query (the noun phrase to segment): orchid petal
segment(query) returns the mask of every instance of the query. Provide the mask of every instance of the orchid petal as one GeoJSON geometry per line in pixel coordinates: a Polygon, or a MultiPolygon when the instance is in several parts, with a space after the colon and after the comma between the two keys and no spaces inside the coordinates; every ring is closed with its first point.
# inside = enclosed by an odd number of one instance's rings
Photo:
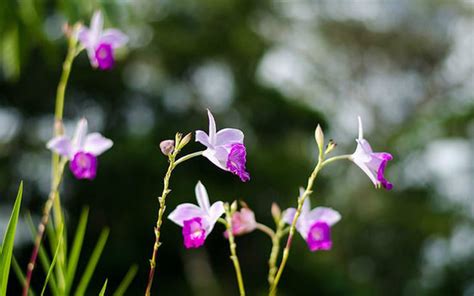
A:
{"type": "Polygon", "coordinates": [[[97,156],[101,154],[112,147],[113,143],[110,139],[104,137],[99,133],[92,133],[88,135],[85,138],[83,150],[97,156]]]}
{"type": "Polygon", "coordinates": [[[224,209],[224,205],[222,201],[218,201],[211,205],[209,212],[209,216],[207,218],[207,229],[206,233],[209,234],[213,229],[217,221],[222,214],[224,214],[225,210],[224,209]]]}
{"type": "Polygon", "coordinates": [[[193,204],[187,203],[179,205],[178,205],[176,209],[171,213],[169,214],[168,219],[169,219],[178,225],[182,227],[183,227],[183,225],[184,221],[189,220],[196,217],[199,217],[203,219],[206,219],[206,213],[199,207],[193,204]]]}
{"type": "Polygon", "coordinates": [[[223,151],[218,151],[223,149],[221,149],[215,150],[207,148],[203,153],[204,158],[205,157],[218,167],[222,169],[227,171],[226,160],[226,155],[224,155],[224,160],[223,157],[223,151]]]}
{"type": "Polygon", "coordinates": [[[307,219],[311,224],[315,222],[316,221],[321,221],[326,223],[330,226],[331,226],[337,223],[341,218],[341,217],[340,213],[335,210],[331,208],[325,207],[317,207],[311,211],[308,215],[307,219]]]}
{"type": "Polygon", "coordinates": [[[99,43],[104,43],[108,44],[112,46],[112,48],[116,48],[120,47],[124,45],[128,42],[128,36],[119,30],[115,29],[106,29],[108,30],[104,30],[103,34],[100,37],[99,43]]]}
{"type": "Polygon", "coordinates": [[[359,133],[358,138],[359,140],[363,139],[363,128],[362,121],[360,116],[358,116],[359,133]]]}
{"type": "MultiPolygon", "coordinates": [[[[309,196],[307,196],[303,204],[301,212],[306,215],[306,214],[310,212],[311,206],[311,204],[309,196]]],[[[303,195],[300,195],[300,199],[302,196],[303,195]]]]}
{"type": "Polygon", "coordinates": [[[91,47],[93,46],[90,41],[90,31],[87,27],[83,26],[81,26],[77,32],[76,37],[81,43],[84,47],[91,47]]]}
{"type": "Polygon", "coordinates": [[[94,46],[99,42],[100,36],[101,36],[104,22],[103,17],[101,11],[98,10],[93,14],[90,25],[90,29],[89,42],[94,46]]]}
{"type": "Polygon", "coordinates": [[[216,143],[216,125],[215,120],[210,110],[208,110],[209,126],[209,141],[211,145],[215,145],[216,143]]]}
{"type": "Polygon", "coordinates": [[[216,133],[215,142],[215,146],[227,145],[235,143],[243,143],[244,137],[244,136],[243,132],[237,129],[230,128],[226,128],[221,130],[216,133]]]}
{"type": "Polygon", "coordinates": [[[57,153],[62,156],[70,158],[72,149],[70,139],[65,136],[57,136],[59,137],[55,137],[49,141],[48,140],[47,147],[47,148],[57,153]]]}
{"type": "Polygon", "coordinates": [[[205,132],[201,130],[197,130],[196,133],[196,142],[198,142],[209,148],[212,148],[212,146],[209,141],[209,136],[205,132]]]}
{"type": "Polygon", "coordinates": [[[379,183],[375,174],[366,164],[367,163],[363,162],[356,158],[353,158],[353,162],[361,169],[362,169],[367,176],[368,176],[375,186],[377,186],[379,183]]]}
{"type": "Polygon", "coordinates": [[[195,189],[195,193],[197,201],[201,209],[207,213],[209,213],[210,204],[209,199],[209,197],[206,189],[203,184],[200,181],[196,184],[195,189]]]}
{"type": "Polygon", "coordinates": [[[284,222],[290,225],[292,224],[294,217],[296,213],[296,209],[294,208],[288,208],[288,209],[284,211],[283,216],[282,218],[284,222]]]}
{"type": "Polygon", "coordinates": [[[87,134],[88,124],[86,119],[82,117],[77,124],[74,136],[72,142],[73,147],[71,147],[75,150],[80,150],[84,147],[85,138],[87,134]]]}

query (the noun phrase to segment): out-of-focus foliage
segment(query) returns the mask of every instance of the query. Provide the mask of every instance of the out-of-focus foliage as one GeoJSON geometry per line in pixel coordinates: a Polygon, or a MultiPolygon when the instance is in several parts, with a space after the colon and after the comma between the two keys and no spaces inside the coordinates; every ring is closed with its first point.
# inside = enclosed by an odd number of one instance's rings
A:
{"type": "MultiPolygon", "coordinates": [[[[108,287],[116,287],[131,264],[139,263],[139,271],[130,288],[131,295],[143,293],[153,238],[153,229],[166,161],[157,148],[159,141],[173,136],[176,131],[186,132],[207,127],[205,108],[212,109],[220,126],[240,127],[246,134],[251,182],[243,184],[230,174],[222,173],[204,159],[193,160],[178,169],[173,177],[168,209],[194,198],[193,187],[197,180],[203,180],[214,199],[244,199],[263,223],[271,224],[270,207],[273,200],[283,207],[294,206],[298,186],[303,185],[317,157],[313,134],[316,123],[322,123],[326,136],[338,142],[336,153],[351,153],[355,147],[357,115],[364,117],[367,136],[375,150],[392,152],[395,158],[388,166],[388,178],[396,187],[390,192],[375,190],[365,175],[351,163],[337,163],[322,173],[311,202],[337,208],[344,218],[333,230],[334,248],[329,252],[310,253],[302,239],[296,239],[280,290],[283,295],[470,295],[474,292],[474,207],[473,203],[474,155],[474,4],[470,1],[260,1],[248,0],[158,1],[0,1],[0,61],[2,72],[0,86],[0,196],[10,196],[21,177],[26,183],[24,201],[34,215],[39,214],[49,188],[49,154],[43,144],[51,136],[53,100],[66,45],[60,29],[65,21],[88,20],[96,7],[105,10],[106,21],[130,34],[129,52],[122,52],[115,70],[106,73],[92,70],[84,53],[75,61],[66,100],[65,118],[68,130],[79,116],[86,116],[95,130],[99,130],[116,142],[112,150],[103,156],[95,182],[80,182],[67,175],[62,196],[70,225],[76,225],[82,205],[90,205],[90,228],[83,247],[89,253],[102,227],[111,227],[108,243],[90,286],[99,291],[108,277],[108,287]]],[[[155,289],[165,295],[231,295],[237,290],[225,240],[217,229],[200,250],[184,250],[179,227],[165,221],[155,289]]],[[[236,239],[249,295],[263,295],[266,291],[266,262],[271,243],[262,235],[254,233],[236,239]]],[[[20,222],[17,248],[20,264],[25,266],[30,249],[29,236],[20,222]]],[[[202,148],[198,144],[190,144],[189,152],[202,148]]]]}

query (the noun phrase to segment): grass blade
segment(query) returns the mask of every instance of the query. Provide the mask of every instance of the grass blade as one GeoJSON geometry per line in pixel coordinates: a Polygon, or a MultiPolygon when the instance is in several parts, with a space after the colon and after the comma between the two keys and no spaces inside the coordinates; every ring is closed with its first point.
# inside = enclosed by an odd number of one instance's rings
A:
{"type": "Polygon", "coordinates": [[[14,241],[19,215],[20,208],[22,199],[23,189],[23,182],[21,182],[19,187],[18,192],[11,216],[7,227],[2,245],[0,259],[0,295],[6,295],[9,274],[12,258],[13,253],[14,241]]]}
{"type": "Polygon", "coordinates": [[[99,294],[99,296],[105,296],[105,293],[107,285],[108,280],[107,278],[99,294]]]}
{"type": "Polygon", "coordinates": [[[60,232],[59,239],[55,253],[52,260],[51,264],[47,273],[43,287],[41,292],[41,296],[43,296],[49,281],[49,279],[56,263],[62,240],[62,234],[63,236],[62,229],[60,229],[60,232]]]}
{"type": "Polygon", "coordinates": [[[109,229],[104,229],[101,234],[99,238],[95,248],[90,258],[76,291],[74,295],[79,296],[84,295],[91,278],[94,272],[96,266],[103,250],[109,234],[109,229]]]}
{"type": "Polygon", "coordinates": [[[68,294],[73,284],[75,274],[83,243],[83,240],[85,235],[88,217],[88,210],[86,207],[82,212],[76,231],[72,247],[67,265],[66,284],[66,294],[68,294]]]}
{"type": "Polygon", "coordinates": [[[130,284],[134,278],[138,270],[138,269],[137,265],[132,265],[129,270],[121,282],[119,286],[115,292],[114,292],[113,296],[123,296],[125,293],[130,284]]]}

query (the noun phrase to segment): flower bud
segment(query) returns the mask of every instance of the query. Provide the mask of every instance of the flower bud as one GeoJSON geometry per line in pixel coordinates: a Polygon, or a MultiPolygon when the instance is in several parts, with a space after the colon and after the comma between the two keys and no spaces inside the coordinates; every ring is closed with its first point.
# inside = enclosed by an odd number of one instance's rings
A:
{"type": "Polygon", "coordinates": [[[164,155],[168,156],[173,153],[175,146],[174,147],[175,141],[173,140],[165,140],[161,142],[159,146],[160,146],[161,151],[164,155]]]}
{"type": "Polygon", "coordinates": [[[236,212],[238,207],[238,204],[236,200],[235,199],[232,203],[230,208],[231,212],[232,213],[236,212]]]}
{"type": "Polygon", "coordinates": [[[179,144],[179,150],[181,150],[186,145],[189,143],[192,137],[192,133],[189,133],[185,135],[182,139],[179,144]]]}
{"type": "Polygon", "coordinates": [[[276,222],[280,220],[281,216],[281,210],[277,203],[273,202],[271,208],[271,212],[272,216],[276,222]]]}
{"type": "Polygon", "coordinates": [[[318,125],[315,131],[315,139],[317,143],[320,153],[321,154],[323,150],[324,144],[324,134],[322,130],[322,129],[319,124],[318,125]]]}
{"type": "Polygon", "coordinates": [[[325,155],[326,154],[327,154],[331,152],[337,145],[337,143],[332,140],[334,139],[330,139],[326,147],[325,155]]]}

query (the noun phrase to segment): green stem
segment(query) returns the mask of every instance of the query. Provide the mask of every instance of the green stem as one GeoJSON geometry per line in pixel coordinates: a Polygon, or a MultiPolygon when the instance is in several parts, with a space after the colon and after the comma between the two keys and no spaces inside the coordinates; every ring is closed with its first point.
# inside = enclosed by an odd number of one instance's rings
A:
{"type": "Polygon", "coordinates": [[[256,224],[256,229],[257,229],[263,232],[269,236],[269,237],[273,239],[274,235],[275,237],[275,232],[269,227],[263,224],[259,223],[256,224]]]}
{"type": "Polygon", "coordinates": [[[184,156],[175,161],[175,165],[177,165],[185,161],[195,157],[200,156],[202,155],[204,151],[198,151],[184,156]]]}
{"type": "MultiPolygon", "coordinates": [[[[52,180],[50,193],[44,208],[41,222],[38,228],[38,233],[35,239],[35,244],[30,261],[27,268],[27,276],[23,291],[23,295],[27,295],[34,267],[35,267],[38,250],[41,243],[51,210],[53,208],[56,232],[63,228],[63,221],[61,207],[59,197],[59,186],[60,186],[66,161],[65,160],[60,162],[60,158],[58,154],[53,152],[51,163],[51,172],[52,180]]],[[[63,132],[62,119],[63,115],[65,92],[67,84],[70,74],[74,58],[77,52],[77,40],[73,37],[68,38],[68,51],[63,65],[63,69],[57,89],[55,105],[55,119],[53,128],[54,136],[60,136],[63,132]]],[[[58,259],[57,271],[60,287],[64,288],[65,284],[64,278],[64,274],[61,270],[65,260],[64,247],[61,243],[58,259]]]]}
{"type": "Polygon", "coordinates": [[[272,238],[272,247],[268,263],[269,265],[268,281],[270,289],[271,289],[275,279],[275,275],[277,271],[277,267],[276,265],[278,257],[278,255],[280,251],[280,245],[281,237],[285,234],[284,227],[285,223],[281,218],[278,223],[277,228],[275,234],[272,238]]]}
{"type": "Polygon", "coordinates": [[[353,155],[338,155],[340,156],[335,156],[328,159],[324,161],[323,160],[322,167],[323,167],[330,163],[331,163],[338,160],[343,160],[345,159],[350,160],[352,156],[353,155]]]}
{"type": "Polygon", "coordinates": [[[232,232],[232,215],[228,204],[225,205],[226,217],[226,224],[228,236],[230,252],[231,254],[230,259],[232,260],[236,274],[239,289],[240,295],[241,296],[246,296],[245,291],[243,279],[241,272],[239,261],[236,250],[236,245],[233,233],[232,232]]]}
{"type": "Polygon", "coordinates": [[[161,226],[163,222],[163,218],[166,208],[166,198],[171,190],[169,188],[169,184],[172,173],[178,164],[182,163],[185,161],[201,155],[203,151],[192,153],[184,156],[176,160],[176,157],[180,151],[177,148],[173,153],[169,155],[169,165],[165,176],[163,182],[163,190],[161,196],[157,199],[159,199],[159,205],[158,216],[154,230],[155,234],[155,242],[153,246],[152,256],[150,260],[150,267],[145,295],[151,295],[151,290],[153,282],[155,270],[156,270],[156,261],[158,253],[158,250],[161,244],[160,240],[161,230],[161,226]]]}

